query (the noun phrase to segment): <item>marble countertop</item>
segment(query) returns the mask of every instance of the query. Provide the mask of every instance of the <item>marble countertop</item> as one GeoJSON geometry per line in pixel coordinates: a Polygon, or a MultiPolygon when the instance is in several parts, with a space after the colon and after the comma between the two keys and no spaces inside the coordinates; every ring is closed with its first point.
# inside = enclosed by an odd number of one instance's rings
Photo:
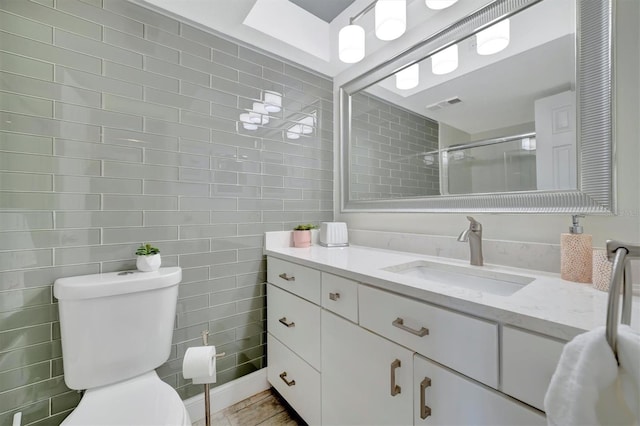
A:
{"type": "MultiPolygon", "coordinates": [[[[288,246],[288,235],[267,235],[265,254],[352,279],[369,285],[473,315],[567,340],[582,332],[605,325],[608,293],[594,289],[591,285],[575,283],[560,279],[559,274],[533,270],[486,264],[482,267],[470,266],[468,262],[453,259],[353,245],[341,248],[327,248],[317,245],[306,248],[296,248],[288,246]],[[472,269],[481,267],[483,272],[509,273],[535,278],[532,282],[511,295],[503,296],[390,272],[382,269],[417,260],[423,260],[472,269]]],[[[632,327],[640,331],[640,297],[633,296],[632,327]]]]}

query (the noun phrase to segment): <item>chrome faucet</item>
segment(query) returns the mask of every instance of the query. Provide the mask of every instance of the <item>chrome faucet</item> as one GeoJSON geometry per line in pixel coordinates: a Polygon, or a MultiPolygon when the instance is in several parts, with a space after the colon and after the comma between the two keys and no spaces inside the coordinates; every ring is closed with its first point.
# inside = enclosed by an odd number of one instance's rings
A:
{"type": "Polygon", "coordinates": [[[482,243],[482,225],[471,216],[467,216],[467,218],[470,222],[469,228],[465,229],[459,236],[457,240],[460,242],[469,242],[470,250],[470,265],[481,266],[483,265],[482,243]]]}

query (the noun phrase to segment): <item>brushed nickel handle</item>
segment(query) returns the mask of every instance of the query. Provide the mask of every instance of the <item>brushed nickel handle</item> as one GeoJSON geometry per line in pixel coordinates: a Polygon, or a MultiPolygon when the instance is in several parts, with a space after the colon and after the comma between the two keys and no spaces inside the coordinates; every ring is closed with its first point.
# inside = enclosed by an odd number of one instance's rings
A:
{"type": "Polygon", "coordinates": [[[420,415],[421,419],[425,419],[431,415],[431,408],[426,405],[426,388],[431,386],[431,378],[425,377],[420,384],[420,415]]]}
{"type": "Polygon", "coordinates": [[[281,273],[283,274],[279,274],[279,277],[287,281],[295,281],[295,276],[289,276],[285,273],[281,273]]]}
{"type": "Polygon", "coordinates": [[[329,293],[329,296],[330,300],[335,301],[337,301],[340,297],[340,293],[336,293],[338,292],[334,293],[329,293]]]}
{"type": "Polygon", "coordinates": [[[286,370],[285,372],[282,372],[279,376],[289,387],[293,386],[296,384],[295,380],[290,380],[290,381],[286,379],[287,374],[286,370]]]}
{"type": "Polygon", "coordinates": [[[420,330],[416,330],[406,326],[403,319],[399,317],[397,317],[392,323],[392,325],[400,329],[408,332],[417,336],[422,337],[429,335],[429,329],[423,327],[422,326],[420,330]]]}
{"type": "Polygon", "coordinates": [[[287,318],[286,317],[282,317],[284,318],[279,319],[279,322],[289,328],[294,327],[295,325],[295,323],[293,321],[287,322],[287,318]]]}
{"type": "Polygon", "coordinates": [[[401,393],[401,388],[400,386],[396,384],[396,375],[395,373],[396,369],[401,367],[401,362],[399,359],[395,359],[391,364],[390,375],[390,392],[391,396],[395,396],[401,393]]]}

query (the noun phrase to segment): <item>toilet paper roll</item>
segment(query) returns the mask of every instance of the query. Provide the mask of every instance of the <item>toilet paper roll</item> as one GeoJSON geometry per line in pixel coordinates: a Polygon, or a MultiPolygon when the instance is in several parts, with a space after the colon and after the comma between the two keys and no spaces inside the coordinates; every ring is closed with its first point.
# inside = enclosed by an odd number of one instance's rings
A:
{"type": "Polygon", "coordinates": [[[183,377],[186,379],[192,379],[194,384],[216,383],[216,351],[215,346],[200,346],[198,347],[192,347],[188,348],[185,354],[183,362],[183,377]]]}

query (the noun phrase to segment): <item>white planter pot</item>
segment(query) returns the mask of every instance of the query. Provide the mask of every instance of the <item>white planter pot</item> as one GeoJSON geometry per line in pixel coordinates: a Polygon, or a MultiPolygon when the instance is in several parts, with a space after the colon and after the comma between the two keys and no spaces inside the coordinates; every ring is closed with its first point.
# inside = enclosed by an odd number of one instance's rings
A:
{"type": "Polygon", "coordinates": [[[143,255],[137,256],[136,266],[138,270],[145,272],[149,272],[156,271],[160,268],[161,264],[161,257],[159,253],[154,255],[149,255],[145,256],[143,255]]]}

